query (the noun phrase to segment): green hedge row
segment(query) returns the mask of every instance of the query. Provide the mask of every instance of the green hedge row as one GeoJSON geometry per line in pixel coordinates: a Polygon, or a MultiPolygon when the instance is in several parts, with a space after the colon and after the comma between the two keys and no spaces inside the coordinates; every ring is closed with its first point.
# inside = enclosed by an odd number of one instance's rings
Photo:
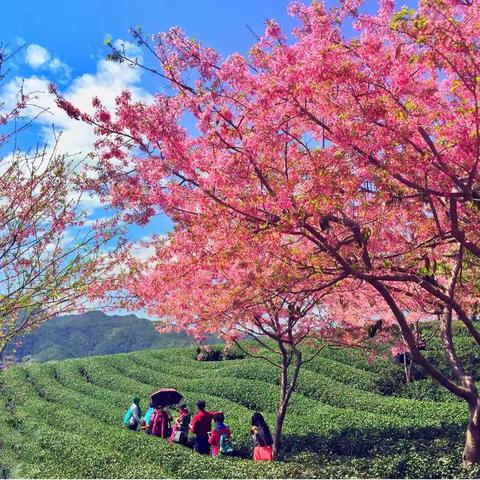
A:
{"type": "Polygon", "coordinates": [[[146,435],[140,432],[130,432],[118,423],[112,425],[110,421],[114,415],[106,413],[105,404],[109,402],[93,399],[62,387],[57,381],[54,365],[49,365],[47,376],[44,368],[30,368],[22,383],[18,381],[10,383],[11,391],[22,391],[13,408],[21,431],[43,448],[42,455],[34,457],[33,462],[24,465],[21,474],[27,476],[45,476],[78,477],[157,477],[206,477],[210,476],[243,478],[248,477],[292,477],[298,474],[298,465],[279,463],[258,465],[242,459],[224,459],[220,461],[200,456],[185,448],[146,435]],[[27,415],[32,411],[36,415],[27,415]]]}
{"type": "Polygon", "coordinates": [[[461,402],[425,402],[366,393],[376,383],[384,370],[367,362],[355,351],[326,350],[301,373],[299,388],[292,398],[292,406],[285,423],[283,449],[285,461],[256,464],[243,458],[215,459],[200,456],[187,449],[124,428],[120,420],[133,394],[141,394],[144,409],[150,393],[159,387],[172,386],[182,391],[191,409],[198,398],[205,398],[210,409],[224,410],[240,454],[246,457],[251,454],[249,426],[252,409],[261,409],[272,426],[278,397],[278,371],[259,360],[243,359],[215,362],[196,362],[192,357],[193,349],[174,349],[162,351],[150,351],[56,362],[22,368],[12,368],[0,375],[0,477],[117,477],[128,478],[201,477],[238,478],[343,477],[475,477],[480,473],[479,469],[463,470],[460,465],[463,430],[467,411],[461,402]],[[342,374],[351,379],[339,381],[342,374]]]}

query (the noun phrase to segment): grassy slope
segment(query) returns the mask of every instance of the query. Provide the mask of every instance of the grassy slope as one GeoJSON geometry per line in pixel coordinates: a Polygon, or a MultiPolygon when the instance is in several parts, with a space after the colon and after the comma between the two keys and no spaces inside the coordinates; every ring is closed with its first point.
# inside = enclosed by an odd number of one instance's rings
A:
{"type": "MultiPolygon", "coordinates": [[[[284,462],[255,464],[247,459],[214,459],[199,456],[187,449],[123,428],[120,420],[133,393],[141,394],[144,407],[150,392],[161,386],[176,387],[183,393],[192,408],[196,399],[205,397],[209,408],[224,410],[240,454],[246,458],[250,457],[249,424],[252,410],[260,409],[272,425],[278,395],[277,372],[260,361],[248,359],[219,362],[197,362],[193,360],[193,349],[157,350],[54,362],[22,368],[13,368],[0,375],[0,476],[45,477],[191,477],[278,477],[431,477],[478,476],[478,471],[465,472],[459,466],[466,410],[462,402],[420,400],[382,395],[382,382],[399,371],[387,363],[368,364],[362,356],[346,351],[326,351],[302,372],[297,393],[293,397],[285,427],[284,462]]],[[[411,397],[416,395],[415,391],[403,389],[400,393],[411,397]]]]}

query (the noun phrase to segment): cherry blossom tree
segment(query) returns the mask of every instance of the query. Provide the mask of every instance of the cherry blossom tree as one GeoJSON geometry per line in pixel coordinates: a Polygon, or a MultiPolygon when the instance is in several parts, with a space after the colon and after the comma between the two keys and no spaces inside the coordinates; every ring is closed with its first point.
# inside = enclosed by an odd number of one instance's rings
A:
{"type": "MultiPolygon", "coordinates": [[[[19,91],[16,104],[8,108],[0,98],[0,150],[2,157],[0,164],[0,356],[12,339],[33,329],[54,316],[82,308],[87,298],[87,289],[89,285],[100,281],[105,262],[101,248],[112,236],[114,229],[108,229],[107,222],[98,222],[96,230],[85,225],[85,214],[79,206],[82,192],[79,188],[81,166],[78,161],[57,152],[57,145],[35,147],[28,151],[20,151],[18,145],[23,132],[27,132],[36,117],[45,111],[41,108],[34,108],[35,94],[19,91]]],[[[4,78],[5,72],[12,55],[5,47],[0,50],[0,81],[4,78]]]]}
{"type": "MultiPolygon", "coordinates": [[[[119,286],[133,295],[123,307],[145,308],[150,315],[163,319],[161,331],[186,331],[200,340],[211,335],[223,338],[228,346],[234,343],[247,355],[265,361],[279,370],[279,400],[273,440],[273,449],[275,458],[280,450],[283,422],[302,367],[313,359],[327,346],[345,346],[362,348],[364,340],[369,338],[368,331],[355,324],[338,326],[328,313],[327,298],[335,296],[336,301],[350,290],[337,286],[344,276],[327,275],[313,285],[288,257],[279,258],[271,255],[272,249],[269,243],[274,241],[271,235],[266,240],[260,232],[254,238],[249,230],[242,232],[238,224],[234,236],[224,230],[214,228],[207,233],[204,226],[192,221],[184,231],[177,229],[175,234],[155,240],[155,255],[142,261],[132,256],[129,261],[130,273],[119,286]]],[[[292,239],[286,251],[299,249],[301,240],[292,239]]]]}
{"type": "MultiPolygon", "coordinates": [[[[250,229],[252,240],[261,230],[263,243],[273,258],[292,259],[291,270],[313,289],[333,277],[351,290],[346,301],[328,302],[329,314],[336,312],[338,325],[353,320],[364,325],[380,312],[382,323],[398,325],[412,358],[446,389],[468,402],[469,415],[463,459],[466,464],[480,462],[480,399],[473,372],[468,372],[456,353],[451,321],[457,317],[480,346],[480,334],[474,322],[478,314],[479,232],[479,190],[478,166],[480,155],[478,100],[480,8],[475,2],[422,0],[416,11],[403,8],[395,13],[392,0],[382,0],[377,15],[360,15],[360,2],[352,0],[330,11],[318,0],[307,6],[293,1],[289,11],[301,21],[290,42],[273,20],[246,57],[236,53],[224,60],[177,28],[150,38],[136,28],[132,35],[153,57],[153,65],[141,65],[116,48],[109,58],[145,69],[170,84],[167,90],[156,95],[151,105],[132,101],[127,91],[118,98],[116,112],[109,112],[96,98],[96,115],[88,116],[57,94],[58,103],[71,116],[95,125],[99,136],[97,147],[101,153],[97,179],[89,184],[108,204],[123,211],[125,221],[145,223],[160,210],[169,214],[178,226],[176,234],[188,235],[192,225],[207,232],[221,231],[235,238],[237,224],[250,229]],[[438,319],[450,376],[441,372],[422,354],[411,326],[421,319],[438,319]],[[358,34],[346,39],[341,30],[352,19],[358,34]],[[187,114],[197,120],[195,135],[182,125],[187,114]],[[286,247],[290,238],[301,240],[296,251],[286,247]]],[[[281,291],[282,278],[277,278],[276,291],[281,291]]],[[[258,260],[255,252],[251,252],[252,265],[258,260]]]]}

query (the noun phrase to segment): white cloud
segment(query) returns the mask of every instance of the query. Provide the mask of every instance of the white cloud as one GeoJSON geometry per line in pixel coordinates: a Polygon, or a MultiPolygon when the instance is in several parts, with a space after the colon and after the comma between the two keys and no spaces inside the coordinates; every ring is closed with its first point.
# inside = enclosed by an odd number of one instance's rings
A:
{"type": "Polygon", "coordinates": [[[63,68],[71,68],[66,65],[66,64],[61,62],[56,56],[54,59],[49,62],[49,68],[53,71],[58,71],[62,69],[63,68]]]}
{"type": "MultiPolygon", "coordinates": [[[[92,99],[97,96],[107,108],[112,111],[115,109],[115,98],[124,90],[130,90],[134,99],[147,101],[150,97],[140,86],[141,74],[140,69],[132,69],[128,65],[115,63],[102,59],[98,61],[95,74],[86,73],[73,79],[63,93],[66,99],[85,112],[93,114],[92,99]]],[[[95,139],[93,128],[85,123],[74,120],[68,117],[65,112],[59,109],[54,102],[53,97],[47,93],[39,102],[50,107],[50,115],[42,117],[44,140],[52,140],[51,126],[52,122],[62,133],[60,149],[65,152],[87,154],[92,150],[95,139]]],[[[125,41],[125,45],[129,55],[138,55],[138,47],[125,41]]],[[[44,81],[44,92],[48,82],[44,81]]]]}
{"type": "Polygon", "coordinates": [[[58,79],[59,79],[60,83],[66,83],[70,79],[72,70],[70,66],[65,63],[60,61],[60,60],[57,56],[48,63],[48,68],[52,73],[56,74],[58,79]]]}
{"type": "Polygon", "coordinates": [[[52,58],[52,57],[49,51],[43,47],[37,44],[31,44],[26,48],[25,57],[26,63],[32,68],[36,70],[47,70],[56,75],[56,80],[64,84],[71,76],[72,68],[57,57],[52,58]]]}
{"type": "Polygon", "coordinates": [[[152,238],[151,236],[143,236],[137,241],[133,243],[131,247],[130,252],[136,259],[141,261],[145,261],[149,259],[155,255],[155,246],[151,244],[152,238]]]}
{"type": "MultiPolygon", "coordinates": [[[[93,127],[82,122],[69,118],[67,114],[56,105],[54,97],[48,93],[49,78],[39,75],[34,75],[24,79],[16,77],[6,84],[0,92],[0,99],[4,104],[3,109],[7,112],[9,107],[15,105],[18,92],[23,84],[23,92],[34,94],[36,107],[29,107],[26,114],[33,116],[38,112],[38,105],[48,112],[43,114],[35,121],[40,128],[40,141],[53,146],[55,138],[53,124],[57,135],[61,132],[58,148],[59,152],[78,155],[83,158],[94,149],[95,136],[93,127]]],[[[115,99],[123,90],[129,90],[135,100],[149,101],[152,97],[140,86],[142,70],[130,68],[127,64],[114,63],[101,58],[97,63],[95,73],[85,73],[74,78],[63,88],[58,88],[64,97],[84,112],[93,113],[92,99],[97,96],[109,110],[115,111],[115,99]]],[[[57,74],[54,79],[54,83],[58,83],[58,75],[64,75],[70,72],[70,67],[56,58],[52,59],[47,50],[37,45],[30,45],[26,51],[30,50],[30,65],[42,66],[42,71],[50,71],[57,74]]],[[[116,41],[115,45],[118,49],[123,45],[128,55],[134,57],[141,57],[139,48],[128,42],[116,41]]],[[[83,198],[82,205],[92,212],[101,205],[97,198],[83,198]]]]}
{"type": "Polygon", "coordinates": [[[101,217],[91,218],[85,220],[84,225],[86,227],[90,227],[94,226],[97,222],[107,221],[111,219],[113,217],[103,216],[99,216],[101,217]]]}
{"type": "Polygon", "coordinates": [[[96,209],[102,207],[103,205],[98,195],[96,194],[83,194],[81,198],[80,203],[81,208],[89,214],[93,213],[96,209]]]}
{"type": "Polygon", "coordinates": [[[26,52],[25,59],[28,65],[30,65],[33,69],[37,69],[44,65],[50,60],[51,56],[48,50],[41,46],[36,44],[32,44],[27,47],[26,52]]]}

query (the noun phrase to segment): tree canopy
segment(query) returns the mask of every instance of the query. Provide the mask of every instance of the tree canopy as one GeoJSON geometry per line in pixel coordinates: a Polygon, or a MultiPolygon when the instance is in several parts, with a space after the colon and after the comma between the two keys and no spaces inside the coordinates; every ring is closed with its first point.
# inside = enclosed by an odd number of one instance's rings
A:
{"type": "Polygon", "coordinates": [[[402,346],[436,381],[468,403],[470,409],[464,462],[480,462],[480,398],[472,375],[457,357],[452,331],[452,317],[461,320],[479,345],[480,334],[475,323],[478,309],[480,153],[478,98],[480,57],[479,41],[480,6],[470,1],[421,0],[417,10],[403,8],[396,12],[392,0],[382,0],[375,15],[358,14],[359,2],[352,0],[330,10],[318,0],[307,6],[294,1],[288,10],[301,21],[291,42],[273,19],[245,57],[236,53],[225,59],[176,28],[151,38],[134,28],[133,38],[153,55],[153,64],[141,65],[114,47],[110,59],[147,69],[170,85],[148,104],[133,101],[127,91],[118,98],[115,112],[107,111],[100,99],[94,99],[95,115],[87,115],[57,94],[57,102],[69,115],[95,125],[100,159],[96,178],[85,186],[98,192],[107,204],[120,210],[124,221],[145,224],[160,210],[174,218],[176,230],[166,239],[154,239],[156,254],[147,262],[127,261],[128,273],[96,293],[103,294],[117,287],[131,294],[131,306],[145,306],[155,313],[159,303],[171,305],[170,328],[186,328],[179,317],[188,319],[188,327],[198,332],[217,330],[236,338],[239,322],[251,313],[251,299],[261,297],[255,317],[263,324],[269,323],[265,300],[280,296],[322,292],[316,304],[316,321],[307,332],[322,340],[334,324],[346,342],[357,341],[373,319],[382,322],[385,342],[389,341],[389,327],[397,325],[403,337],[402,346]],[[455,381],[437,369],[419,350],[412,325],[420,319],[438,319],[445,350],[455,381]],[[346,39],[340,27],[352,18],[358,34],[346,39]],[[181,124],[187,114],[197,120],[195,134],[181,124]],[[225,314],[232,313],[232,323],[225,322],[225,314]]]}

